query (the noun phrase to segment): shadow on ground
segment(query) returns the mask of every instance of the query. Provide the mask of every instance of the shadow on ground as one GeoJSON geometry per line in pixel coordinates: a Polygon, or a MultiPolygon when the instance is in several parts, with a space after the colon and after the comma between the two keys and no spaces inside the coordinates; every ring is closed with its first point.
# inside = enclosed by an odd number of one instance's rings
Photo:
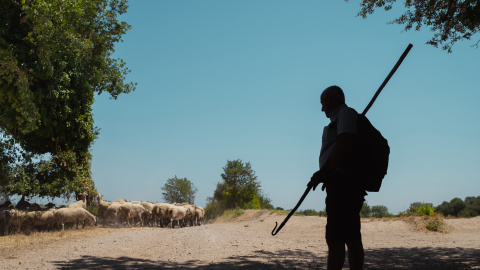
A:
{"type": "MultiPolygon", "coordinates": [[[[228,257],[216,262],[199,261],[193,260],[180,263],[161,260],[157,261],[126,257],[113,258],[103,257],[85,256],[79,259],[70,261],[56,261],[52,263],[61,269],[326,269],[326,258],[318,256],[312,252],[300,250],[282,250],[274,253],[265,251],[257,251],[248,256],[228,257]]],[[[480,249],[452,248],[385,248],[374,250],[366,250],[366,258],[365,269],[437,269],[441,270],[462,269],[480,269],[480,249]]]]}

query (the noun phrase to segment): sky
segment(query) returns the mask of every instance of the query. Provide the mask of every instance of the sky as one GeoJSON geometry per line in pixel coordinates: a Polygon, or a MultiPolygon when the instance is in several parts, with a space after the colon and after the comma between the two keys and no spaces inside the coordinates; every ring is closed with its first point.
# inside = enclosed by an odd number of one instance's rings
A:
{"type": "MultiPolygon", "coordinates": [[[[403,25],[386,24],[402,13],[402,6],[396,5],[392,11],[378,10],[366,19],[356,16],[360,8],[359,1],[324,0],[200,1],[130,1],[128,12],[120,17],[132,27],[116,47],[115,57],[123,59],[131,71],[125,81],[138,83],[136,90],[113,101],[106,92],[96,97],[93,113],[96,126],[102,129],[92,148],[92,175],[98,191],[108,200],[124,199],[164,202],[161,189],[170,177],[188,178],[197,188],[195,203],[205,207],[207,197],[212,196],[228,159],[250,162],[263,191],[276,207],[292,209],[303,193],[312,174],[317,170],[323,127],[330,123],[321,110],[319,99],[321,92],[330,85],[338,85],[345,91],[347,105],[361,113],[409,43],[414,47],[366,115],[388,141],[391,148],[389,169],[379,193],[370,193],[366,198],[369,205],[384,205],[393,214],[406,210],[412,202],[427,202],[437,205],[454,197],[480,196],[480,162],[479,121],[480,77],[478,66],[480,50],[471,47],[476,41],[458,42],[450,53],[426,44],[433,34],[427,27],[417,31],[403,32],[403,25]]],[[[324,210],[325,192],[318,189],[309,194],[299,209],[324,210]]]]}

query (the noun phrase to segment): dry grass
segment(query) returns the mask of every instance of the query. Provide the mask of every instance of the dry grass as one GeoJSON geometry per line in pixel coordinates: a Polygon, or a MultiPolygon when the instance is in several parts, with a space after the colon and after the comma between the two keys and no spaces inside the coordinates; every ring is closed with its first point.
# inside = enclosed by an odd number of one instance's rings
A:
{"type": "Polygon", "coordinates": [[[12,250],[19,251],[27,248],[30,249],[36,249],[51,245],[55,245],[67,240],[78,239],[88,237],[93,237],[123,230],[133,230],[130,228],[106,228],[86,227],[82,230],[68,229],[64,231],[40,232],[32,232],[31,234],[27,235],[20,233],[0,237],[0,256],[7,256],[12,250]]]}
{"type": "Polygon", "coordinates": [[[444,217],[439,214],[435,214],[431,216],[422,216],[414,215],[397,217],[393,217],[373,218],[374,217],[366,218],[362,218],[362,222],[381,221],[385,222],[390,221],[404,221],[410,223],[414,225],[416,231],[425,232],[448,233],[451,231],[444,222],[444,217]]]}

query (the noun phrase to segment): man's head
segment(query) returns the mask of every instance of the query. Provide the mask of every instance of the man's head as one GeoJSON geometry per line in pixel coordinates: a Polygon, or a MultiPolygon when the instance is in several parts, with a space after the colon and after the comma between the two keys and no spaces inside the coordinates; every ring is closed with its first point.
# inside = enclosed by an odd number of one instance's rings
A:
{"type": "Polygon", "coordinates": [[[322,105],[322,111],[324,111],[327,118],[330,118],[330,113],[337,108],[342,105],[345,104],[345,97],[343,92],[341,88],[337,86],[330,86],[323,91],[320,97],[320,101],[322,105]]]}

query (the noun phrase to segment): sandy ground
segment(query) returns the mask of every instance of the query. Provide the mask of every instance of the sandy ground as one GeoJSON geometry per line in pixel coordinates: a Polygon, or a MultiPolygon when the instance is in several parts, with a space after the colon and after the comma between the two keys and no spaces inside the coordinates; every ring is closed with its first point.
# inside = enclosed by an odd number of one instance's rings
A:
{"type": "MultiPolygon", "coordinates": [[[[54,243],[35,249],[12,250],[0,255],[0,269],[325,269],[327,249],[324,238],[326,218],[318,217],[292,217],[282,230],[275,236],[270,235],[276,222],[281,223],[285,217],[263,211],[252,210],[239,217],[234,221],[214,223],[203,226],[171,229],[163,228],[141,228],[112,230],[112,232],[80,239],[71,239],[54,243]]],[[[414,224],[398,220],[362,220],[362,231],[365,250],[365,269],[480,269],[480,217],[468,219],[459,219],[445,220],[451,231],[446,234],[421,232],[415,229],[414,224]]],[[[103,227],[95,230],[109,230],[103,227]]],[[[348,260],[344,266],[348,270],[348,260]]]]}

